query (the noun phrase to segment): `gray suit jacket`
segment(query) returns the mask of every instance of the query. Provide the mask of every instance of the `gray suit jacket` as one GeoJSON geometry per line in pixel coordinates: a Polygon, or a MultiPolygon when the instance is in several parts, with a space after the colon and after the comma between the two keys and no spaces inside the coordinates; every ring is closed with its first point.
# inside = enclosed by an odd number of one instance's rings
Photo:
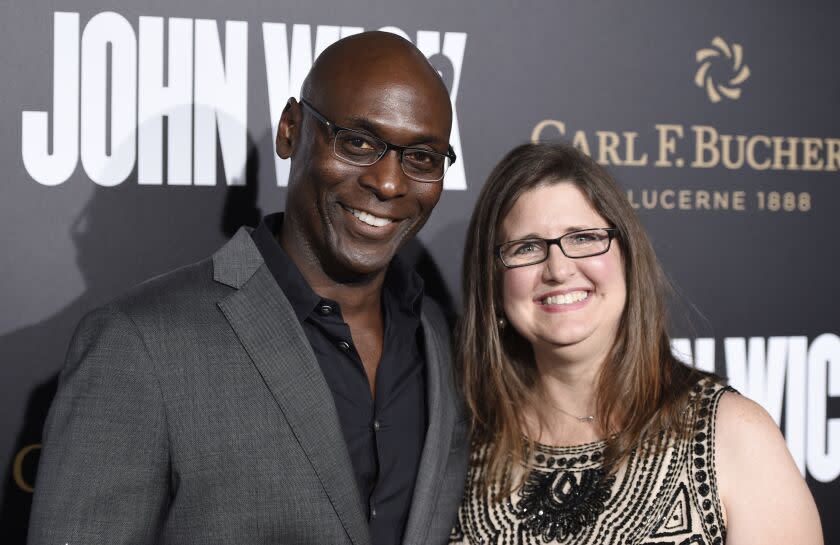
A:
{"type": "MultiPolygon", "coordinates": [[[[370,537],[332,397],[299,322],[246,231],[241,230],[211,258],[143,284],[135,292],[85,317],[75,334],[46,425],[29,532],[31,545],[77,545],[137,543],[326,544],[368,545],[370,537]]],[[[460,502],[467,465],[467,429],[453,383],[448,331],[435,306],[428,299],[423,306],[429,424],[403,544],[422,545],[445,542],[460,502]]]]}

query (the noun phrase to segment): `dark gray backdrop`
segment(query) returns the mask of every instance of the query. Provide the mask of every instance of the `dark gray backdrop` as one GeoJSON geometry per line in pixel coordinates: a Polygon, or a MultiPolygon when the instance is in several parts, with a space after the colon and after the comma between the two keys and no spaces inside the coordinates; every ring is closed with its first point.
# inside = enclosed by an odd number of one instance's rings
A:
{"type": "Polygon", "coordinates": [[[546,140],[575,137],[607,165],[629,191],[679,292],[673,332],[682,355],[730,377],[744,393],[763,403],[779,422],[819,504],[828,544],[840,539],[840,527],[832,516],[840,499],[840,343],[835,306],[840,290],[835,283],[840,123],[837,114],[840,80],[835,68],[840,7],[829,1],[771,6],[764,2],[524,2],[480,1],[403,3],[370,0],[287,2],[242,1],[0,2],[0,159],[5,175],[0,186],[0,270],[3,280],[0,296],[0,462],[3,472],[2,522],[4,542],[23,542],[38,454],[40,432],[72,329],[84,313],[144,279],[208,255],[238,227],[284,206],[285,192],[273,158],[272,129],[287,94],[294,94],[308,63],[306,48],[314,52],[349,28],[397,27],[425,49],[451,89],[458,119],[458,166],[431,220],[407,253],[418,263],[434,293],[453,312],[458,312],[461,250],[470,209],[491,166],[510,148],[535,137],[546,140]],[[180,97],[172,93],[168,120],[156,116],[150,74],[186,88],[180,97]],[[731,200],[724,209],[698,209],[695,198],[714,190],[731,200]],[[758,169],[738,162],[738,134],[758,169]],[[731,134],[729,168],[714,158],[727,138],[731,134]],[[215,141],[209,120],[217,119],[222,135],[215,141]],[[139,144],[139,134],[152,135],[152,145],[139,144]],[[60,116],[82,122],[52,125],[60,116]],[[227,88],[212,79],[229,76],[227,88]],[[655,206],[642,204],[656,193],[655,206]],[[617,139],[614,157],[607,149],[617,139]]]}

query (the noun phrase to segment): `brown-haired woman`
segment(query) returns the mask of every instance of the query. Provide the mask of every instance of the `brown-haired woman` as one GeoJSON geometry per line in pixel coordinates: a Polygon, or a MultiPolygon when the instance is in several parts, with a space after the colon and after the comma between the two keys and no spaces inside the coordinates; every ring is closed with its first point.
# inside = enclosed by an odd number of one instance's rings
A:
{"type": "Polygon", "coordinates": [[[469,228],[464,260],[464,313],[457,335],[464,393],[472,416],[474,447],[466,492],[452,536],[452,543],[697,544],[821,544],[822,540],[818,512],[774,422],[760,406],[725,387],[720,380],[679,363],[671,354],[664,303],[667,284],[648,238],[625,196],[603,168],[571,146],[538,144],[516,147],[494,169],[480,194],[469,228]]]}

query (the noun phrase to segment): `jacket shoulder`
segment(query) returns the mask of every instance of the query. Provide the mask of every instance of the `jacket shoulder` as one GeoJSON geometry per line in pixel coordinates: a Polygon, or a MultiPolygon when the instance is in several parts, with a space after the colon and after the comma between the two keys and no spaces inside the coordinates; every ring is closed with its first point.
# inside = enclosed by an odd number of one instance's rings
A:
{"type": "Polygon", "coordinates": [[[218,313],[217,303],[247,281],[262,263],[261,255],[252,242],[249,232],[243,228],[213,255],[194,263],[174,270],[148,280],[136,286],[127,293],[111,302],[107,307],[127,315],[137,322],[141,322],[152,319],[165,320],[170,324],[183,320],[189,323],[199,322],[204,312],[218,313]]]}
{"type": "Polygon", "coordinates": [[[136,286],[123,295],[104,306],[106,309],[122,313],[136,320],[153,315],[167,316],[173,318],[187,311],[194,311],[198,308],[210,304],[214,306],[217,301],[232,290],[213,281],[213,265],[210,257],[198,262],[174,270],[148,280],[136,286]]]}

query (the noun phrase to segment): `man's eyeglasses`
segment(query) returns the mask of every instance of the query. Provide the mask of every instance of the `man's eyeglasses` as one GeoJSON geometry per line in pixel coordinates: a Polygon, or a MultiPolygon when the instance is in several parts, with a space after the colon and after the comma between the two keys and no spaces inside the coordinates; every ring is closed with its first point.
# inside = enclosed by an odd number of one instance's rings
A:
{"type": "Polygon", "coordinates": [[[618,235],[618,228],[596,228],[573,231],[554,239],[533,238],[510,241],[501,244],[496,247],[497,255],[505,267],[514,268],[541,263],[548,259],[550,246],[557,244],[564,255],[570,258],[583,258],[602,254],[609,251],[611,240],[618,235]]]}
{"type": "Polygon", "coordinates": [[[446,154],[423,148],[399,146],[388,142],[364,132],[338,126],[319,113],[306,99],[301,99],[300,104],[309,110],[315,118],[333,131],[333,155],[343,161],[356,166],[369,166],[375,164],[391,149],[399,152],[402,170],[409,178],[421,182],[436,182],[442,180],[449,166],[455,162],[456,156],[450,145],[446,154]]]}

